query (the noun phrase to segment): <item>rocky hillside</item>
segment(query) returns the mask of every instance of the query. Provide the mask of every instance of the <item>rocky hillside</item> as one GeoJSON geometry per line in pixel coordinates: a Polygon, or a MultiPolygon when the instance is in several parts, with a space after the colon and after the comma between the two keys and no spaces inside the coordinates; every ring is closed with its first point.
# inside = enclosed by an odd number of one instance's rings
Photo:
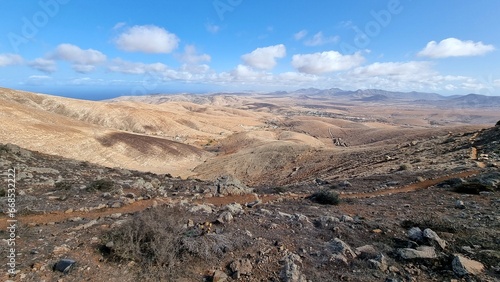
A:
{"type": "MultiPolygon", "coordinates": [[[[353,174],[348,178],[317,179],[313,182],[281,187],[251,188],[231,177],[221,177],[212,181],[184,180],[165,174],[157,174],[99,166],[91,163],[62,158],[30,151],[8,144],[0,146],[0,165],[2,172],[2,187],[7,187],[9,169],[16,168],[15,251],[16,255],[15,276],[4,276],[4,281],[120,281],[496,281],[500,278],[500,224],[498,126],[479,132],[449,137],[445,144],[464,159],[448,166],[436,166],[433,174],[424,174],[413,164],[392,172],[395,178],[390,180],[375,171],[371,174],[353,174]]],[[[9,248],[7,222],[9,191],[3,189],[1,201],[3,212],[0,231],[3,249],[9,248]]],[[[424,147],[417,144],[393,150],[412,149],[415,159],[424,147]]]]}

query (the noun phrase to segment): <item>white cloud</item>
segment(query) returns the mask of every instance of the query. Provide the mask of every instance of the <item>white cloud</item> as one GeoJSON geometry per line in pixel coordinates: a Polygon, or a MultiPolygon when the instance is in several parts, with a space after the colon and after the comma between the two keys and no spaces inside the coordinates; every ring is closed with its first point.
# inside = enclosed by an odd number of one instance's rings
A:
{"type": "Polygon", "coordinates": [[[125,26],[127,24],[124,22],[119,22],[111,29],[116,30],[117,30],[125,26]]]}
{"type": "Polygon", "coordinates": [[[254,80],[263,76],[265,74],[264,73],[256,71],[250,67],[245,65],[244,65],[239,64],[231,73],[232,76],[237,79],[254,80]]]}
{"type": "Polygon", "coordinates": [[[155,73],[159,73],[164,72],[168,70],[167,66],[161,63],[146,64],[142,63],[132,62],[125,61],[121,59],[115,59],[108,67],[109,71],[128,74],[136,74],[155,73]]]}
{"type": "Polygon", "coordinates": [[[52,82],[52,77],[43,75],[31,75],[33,76],[29,76],[28,79],[22,84],[34,86],[39,86],[44,85],[50,82],[52,82]]]}
{"type": "Polygon", "coordinates": [[[177,48],[180,40],[175,34],[169,32],[163,28],[152,25],[147,25],[145,26],[134,26],[129,29],[118,37],[115,41],[119,49],[130,52],[159,53],[169,53],[177,48]]]}
{"type": "Polygon", "coordinates": [[[78,72],[85,73],[93,71],[97,65],[102,63],[106,61],[106,56],[99,51],[92,49],[88,49],[84,50],[77,46],[70,44],[60,44],[55,51],[50,57],[52,59],[62,60],[67,61],[71,63],[74,70],[78,72]]]}
{"type": "Polygon", "coordinates": [[[306,30],[302,30],[294,34],[294,39],[296,40],[300,40],[305,37],[308,33],[308,31],[306,30]]]}
{"type": "Polygon", "coordinates": [[[209,62],[211,59],[210,55],[206,54],[197,54],[196,46],[192,45],[186,45],[184,49],[184,53],[176,57],[182,62],[188,64],[197,64],[203,62],[209,62]]]}
{"type": "Polygon", "coordinates": [[[338,36],[325,37],[322,32],[318,32],[311,38],[305,41],[304,44],[307,46],[316,46],[323,45],[329,43],[335,43],[339,41],[340,37],[338,36]]]}
{"type": "Polygon", "coordinates": [[[29,66],[33,68],[42,72],[48,73],[52,73],[56,71],[57,70],[57,66],[55,61],[53,60],[41,58],[38,58],[28,63],[29,66]]]}
{"type": "Polygon", "coordinates": [[[286,54],[286,47],[282,44],[266,47],[256,49],[250,53],[246,54],[241,57],[245,64],[252,67],[260,69],[269,70],[275,67],[277,63],[276,60],[278,58],[283,58],[286,54]]]}
{"type": "Polygon", "coordinates": [[[389,62],[381,63],[377,62],[367,66],[360,67],[353,69],[350,73],[354,75],[373,76],[394,76],[411,75],[415,75],[423,72],[427,73],[431,71],[431,63],[423,61],[412,61],[408,62],[389,62]]]}
{"type": "Polygon", "coordinates": [[[292,66],[300,72],[311,74],[318,74],[330,72],[339,71],[350,69],[359,65],[365,61],[364,57],[358,52],[352,55],[343,55],[338,52],[334,51],[326,51],[326,52],[307,54],[297,54],[292,57],[292,66]]]}
{"type": "Polygon", "coordinates": [[[209,22],[205,24],[206,30],[211,33],[215,34],[219,32],[220,28],[220,26],[213,24],[209,22]]]}
{"type": "Polygon", "coordinates": [[[481,41],[477,42],[469,41],[462,41],[458,39],[454,38],[447,38],[438,43],[436,41],[432,41],[427,44],[425,48],[418,53],[418,56],[422,56],[426,57],[435,58],[457,57],[464,56],[476,56],[483,55],[496,49],[491,45],[484,45],[481,41]]]}
{"type": "Polygon", "coordinates": [[[0,67],[3,67],[11,65],[21,64],[23,63],[23,59],[21,56],[14,54],[0,54],[0,67]]]}

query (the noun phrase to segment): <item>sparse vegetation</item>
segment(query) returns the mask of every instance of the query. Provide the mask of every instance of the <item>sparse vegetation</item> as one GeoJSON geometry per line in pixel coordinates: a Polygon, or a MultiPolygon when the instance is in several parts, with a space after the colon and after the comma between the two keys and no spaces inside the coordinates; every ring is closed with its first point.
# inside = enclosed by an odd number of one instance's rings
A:
{"type": "Polygon", "coordinates": [[[311,196],[308,198],[314,202],[325,205],[337,205],[340,203],[339,194],[333,191],[325,190],[320,190],[311,195],[311,196]]]}
{"type": "Polygon", "coordinates": [[[7,145],[3,144],[0,144],[0,153],[5,152],[9,152],[9,147],[8,149],[7,145]]]}
{"type": "Polygon", "coordinates": [[[472,183],[465,183],[455,187],[454,191],[458,193],[469,194],[478,194],[483,191],[494,191],[493,187],[477,182],[474,182],[472,183]]]}
{"type": "Polygon", "coordinates": [[[57,190],[70,190],[72,187],[73,183],[72,183],[68,181],[60,181],[55,183],[54,186],[57,190]]]}
{"type": "Polygon", "coordinates": [[[276,186],[273,190],[273,192],[277,194],[286,192],[286,188],[281,186],[277,187],[276,186]]]}
{"type": "Polygon", "coordinates": [[[123,225],[109,232],[106,237],[107,243],[112,242],[113,244],[109,251],[110,255],[117,260],[133,261],[145,268],[140,273],[140,279],[155,279],[159,281],[171,280],[175,276],[176,270],[176,264],[180,263],[181,253],[181,241],[183,236],[184,230],[182,226],[184,213],[178,209],[165,206],[161,206],[156,208],[142,212],[136,215],[129,221],[123,225]]]}
{"type": "Polygon", "coordinates": [[[406,163],[402,164],[401,164],[399,168],[400,171],[404,171],[409,170],[413,167],[409,164],[406,163]]]}
{"type": "Polygon", "coordinates": [[[105,192],[113,190],[115,185],[113,181],[108,179],[101,179],[92,182],[88,185],[87,186],[87,190],[92,191],[101,191],[105,192]]]}
{"type": "Polygon", "coordinates": [[[7,193],[5,189],[0,189],[0,197],[4,197],[8,194],[7,193]]]}

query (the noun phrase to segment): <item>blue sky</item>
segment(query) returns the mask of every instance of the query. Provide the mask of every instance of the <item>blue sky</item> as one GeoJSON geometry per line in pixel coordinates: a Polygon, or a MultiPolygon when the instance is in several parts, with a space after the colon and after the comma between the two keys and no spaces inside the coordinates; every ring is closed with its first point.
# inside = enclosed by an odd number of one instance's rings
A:
{"type": "Polygon", "coordinates": [[[141,1],[51,0],[27,1],[3,0],[0,4],[0,86],[72,97],[96,99],[122,95],[139,95],[153,93],[293,90],[306,87],[354,89],[376,88],[397,91],[414,91],[435,92],[447,95],[475,93],[500,96],[500,36],[498,32],[500,1],[429,1],[395,0],[351,1],[195,0],[173,1],[141,1]]]}

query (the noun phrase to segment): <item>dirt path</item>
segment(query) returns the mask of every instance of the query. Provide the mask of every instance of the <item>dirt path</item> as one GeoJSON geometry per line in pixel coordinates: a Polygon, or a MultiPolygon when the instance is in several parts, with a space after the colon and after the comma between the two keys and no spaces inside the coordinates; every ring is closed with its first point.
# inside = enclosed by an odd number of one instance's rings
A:
{"type": "MultiPolygon", "coordinates": [[[[157,198],[153,199],[138,201],[119,208],[108,208],[86,212],[82,211],[75,211],[70,213],[66,213],[62,211],[55,211],[42,214],[19,215],[16,219],[21,224],[33,225],[61,222],[71,218],[80,217],[88,219],[94,219],[118,213],[132,213],[140,211],[157,204],[177,202],[171,199],[165,198],[157,198]]],[[[382,190],[364,193],[341,194],[340,198],[344,199],[365,198],[390,195],[398,193],[405,193],[425,189],[452,178],[463,178],[472,176],[477,174],[481,171],[477,169],[444,176],[434,179],[427,180],[398,188],[382,190]]],[[[249,193],[249,195],[217,197],[206,198],[193,201],[196,203],[202,203],[213,204],[217,206],[221,206],[231,203],[238,203],[243,204],[259,200],[255,195],[249,193]]],[[[279,198],[296,199],[308,197],[310,194],[295,194],[283,196],[272,194],[259,195],[259,199],[264,203],[266,203],[279,198]]],[[[0,229],[5,230],[7,227],[7,218],[3,215],[0,219],[0,229]]]]}

